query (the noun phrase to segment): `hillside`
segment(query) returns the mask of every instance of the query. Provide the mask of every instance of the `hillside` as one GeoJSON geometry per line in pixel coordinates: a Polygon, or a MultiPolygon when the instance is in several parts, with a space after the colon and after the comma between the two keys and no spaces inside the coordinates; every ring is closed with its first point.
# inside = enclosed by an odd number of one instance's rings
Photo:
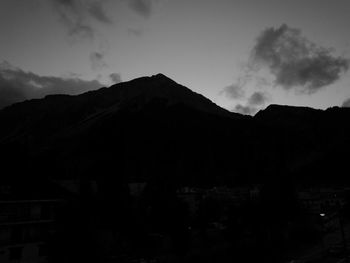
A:
{"type": "Polygon", "coordinates": [[[196,93],[161,74],[141,78],[75,96],[61,95],[51,95],[44,98],[17,103],[0,111],[0,154],[6,177],[19,177],[30,176],[50,178],[113,178],[113,180],[167,180],[185,184],[229,184],[261,182],[277,176],[287,176],[291,174],[300,181],[347,180],[340,172],[346,165],[346,152],[349,146],[350,125],[347,121],[350,115],[349,109],[333,108],[325,111],[308,108],[276,105],[271,105],[253,117],[228,112],[201,95],[196,93]],[[335,170],[336,176],[321,176],[325,170],[328,174],[335,170]]]}

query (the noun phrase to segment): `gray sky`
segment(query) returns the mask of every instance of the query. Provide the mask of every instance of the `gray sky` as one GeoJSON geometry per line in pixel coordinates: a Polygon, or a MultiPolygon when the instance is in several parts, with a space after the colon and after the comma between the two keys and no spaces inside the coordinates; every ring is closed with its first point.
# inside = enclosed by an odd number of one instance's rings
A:
{"type": "Polygon", "coordinates": [[[85,89],[90,90],[102,84],[107,86],[120,80],[125,81],[145,75],[151,75],[161,72],[193,90],[206,96],[221,106],[231,110],[252,114],[271,103],[309,106],[319,108],[342,105],[350,96],[350,77],[348,61],[350,57],[350,35],[348,29],[350,25],[350,1],[344,0],[141,0],[0,0],[0,104],[32,97],[39,97],[47,93],[58,92],[62,86],[62,92],[75,94],[85,89]]]}

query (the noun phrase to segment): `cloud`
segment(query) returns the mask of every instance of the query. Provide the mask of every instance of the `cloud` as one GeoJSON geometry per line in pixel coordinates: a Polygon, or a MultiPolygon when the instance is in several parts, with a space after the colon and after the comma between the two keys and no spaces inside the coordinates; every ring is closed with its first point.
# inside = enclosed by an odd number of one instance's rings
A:
{"type": "Polygon", "coordinates": [[[106,24],[112,24],[112,21],[105,12],[103,8],[104,1],[92,0],[51,0],[55,11],[56,11],[59,16],[60,20],[63,24],[68,30],[68,34],[71,36],[83,38],[92,38],[96,35],[96,31],[91,20],[95,20],[101,23],[106,24]]]}
{"type": "Polygon", "coordinates": [[[102,23],[108,24],[112,24],[113,23],[111,19],[108,17],[103,8],[103,2],[101,1],[94,1],[96,2],[91,2],[89,6],[88,4],[88,9],[89,13],[93,18],[102,23]]]}
{"type": "Polygon", "coordinates": [[[224,88],[220,93],[220,94],[224,94],[228,97],[232,99],[239,99],[243,97],[245,93],[242,87],[242,86],[237,83],[234,83],[224,88]]]}
{"type": "Polygon", "coordinates": [[[263,105],[265,104],[268,99],[269,101],[269,96],[264,92],[254,92],[250,97],[248,100],[248,104],[251,105],[263,105]]]}
{"type": "Polygon", "coordinates": [[[233,110],[234,112],[246,115],[254,115],[258,110],[258,109],[252,106],[246,105],[246,106],[239,104],[237,104],[233,110]]]}
{"type": "Polygon", "coordinates": [[[88,81],[77,78],[65,78],[50,76],[40,76],[31,72],[27,72],[13,66],[7,62],[0,63],[0,109],[11,104],[28,99],[44,97],[49,94],[69,94],[74,95],[99,88],[103,86],[101,83],[96,80],[88,81]]]}
{"type": "Polygon", "coordinates": [[[121,75],[118,73],[113,73],[109,75],[109,77],[114,84],[116,84],[122,82],[121,75]]]}
{"type": "Polygon", "coordinates": [[[143,35],[144,31],[142,29],[132,28],[128,28],[127,31],[129,35],[139,37],[143,35]]]}
{"type": "Polygon", "coordinates": [[[246,72],[243,75],[238,78],[236,82],[224,88],[220,93],[221,94],[223,94],[232,99],[239,99],[244,97],[245,96],[245,92],[244,88],[246,84],[250,81],[252,77],[250,73],[246,72]]]}
{"type": "Polygon", "coordinates": [[[342,105],[342,107],[349,107],[350,109],[350,97],[349,99],[345,100],[342,105]]]}
{"type": "Polygon", "coordinates": [[[90,54],[90,58],[91,68],[94,70],[100,70],[109,66],[107,64],[105,61],[105,54],[102,52],[91,52],[90,54]]]}
{"type": "Polygon", "coordinates": [[[269,95],[265,92],[263,92],[257,91],[259,92],[254,92],[247,100],[246,105],[238,104],[234,107],[233,111],[239,113],[247,115],[253,115],[265,105],[267,101],[271,100],[270,99],[269,95]]]}
{"type": "MultiPolygon", "coordinates": [[[[224,94],[228,97],[232,99],[236,99],[240,100],[245,99],[246,101],[245,105],[240,103],[235,106],[232,111],[243,114],[248,115],[252,115],[256,113],[270,98],[269,94],[265,92],[261,91],[257,91],[255,92],[247,98],[244,97],[246,92],[244,88],[248,81],[252,81],[253,76],[251,74],[245,73],[244,76],[241,76],[236,83],[226,87],[219,94],[224,94]]],[[[260,77],[253,77],[258,86],[265,86],[267,83],[260,83],[260,77]]]]}
{"type": "Polygon", "coordinates": [[[153,4],[152,0],[129,0],[129,7],[138,14],[146,18],[149,18],[152,12],[153,4]]]}
{"type": "Polygon", "coordinates": [[[275,77],[274,84],[288,90],[288,89],[297,88],[304,93],[311,94],[337,81],[349,68],[349,59],[334,56],[332,49],[319,46],[304,37],[299,29],[292,28],[285,24],[277,28],[268,28],[261,33],[256,42],[251,55],[251,62],[256,71],[264,67],[268,68],[271,73],[275,77]]]}
{"type": "MultiPolygon", "coordinates": [[[[344,57],[334,55],[334,50],[320,46],[303,36],[300,29],[292,28],[285,24],[277,28],[271,27],[264,30],[258,37],[250,53],[250,57],[247,63],[242,66],[237,81],[231,85],[224,88],[220,93],[232,99],[246,99],[245,103],[237,104],[232,110],[244,114],[253,114],[267,102],[270,98],[269,94],[265,92],[255,92],[248,98],[245,97],[247,88],[258,87],[266,89],[268,87],[279,87],[285,90],[294,90],[304,94],[312,94],[336,82],[349,70],[350,64],[350,60],[344,57]],[[266,77],[267,72],[271,73],[270,78],[266,77]]],[[[350,99],[343,104],[350,105],[350,99]]]]}

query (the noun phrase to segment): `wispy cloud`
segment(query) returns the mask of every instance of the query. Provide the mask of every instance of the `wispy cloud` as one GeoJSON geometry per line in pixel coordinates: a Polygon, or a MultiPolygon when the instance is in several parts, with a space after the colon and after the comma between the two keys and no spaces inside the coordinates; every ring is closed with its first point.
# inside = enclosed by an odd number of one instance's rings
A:
{"type": "Polygon", "coordinates": [[[122,82],[121,75],[118,73],[113,73],[109,75],[109,77],[113,84],[116,84],[122,82]]]}
{"type": "Polygon", "coordinates": [[[231,111],[235,111],[234,112],[246,115],[254,115],[257,111],[258,110],[254,107],[247,105],[237,104],[233,110],[231,111]]]}
{"type": "Polygon", "coordinates": [[[92,22],[94,20],[104,24],[112,24],[112,21],[105,11],[103,7],[105,1],[101,0],[49,0],[52,2],[54,9],[59,16],[60,20],[67,29],[70,36],[82,38],[92,38],[95,36],[96,30],[92,22]]]}
{"type": "Polygon", "coordinates": [[[244,97],[245,96],[245,92],[244,88],[247,83],[250,79],[250,76],[246,74],[241,76],[240,76],[236,82],[226,87],[219,93],[225,95],[229,98],[232,99],[239,99],[244,97]]]}
{"type": "Polygon", "coordinates": [[[142,29],[136,28],[128,28],[127,31],[129,35],[139,37],[143,35],[144,31],[142,29]]]}
{"type": "Polygon", "coordinates": [[[146,18],[150,17],[152,13],[153,3],[153,1],[151,0],[128,0],[129,7],[138,14],[146,18]]]}
{"type": "Polygon", "coordinates": [[[93,18],[98,21],[105,24],[112,24],[113,22],[110,17],[108,17],[104,9],[103,8],[103,2],[101,1],[94,1],[96,2],[91,2],[88,6],[87,4],[87,9],[92,18],[93,18]]]}
{"type": "Polygon", "coordinates": [[[64,78],[51,76],[40,76],[31,72],[27,72],[13,66],[7,62],[2,62],[0,65],[0,108],[2,108],[13,103],[22,101],[27,99],[40,98],[50,94],[69,94],[73,95],[96,89],[102,87],[102,84],[96,80],[88,81],[75,77],[64,78]]]}
{"type": "Polygon", "coordinates": [[[342,105],[342,107],[349,107],[350,109],[350,97],[349,99],[345,100],[342,105]]]}
{"type": "Polygon", "coordinates": [[[249,97],[248,102],[249,103],[247,104],[257,106],[266,104],[264,103],[269,100],[269,97],[267,93],[265,92],[255,92],[249,97]]]}
{"type": "Polygon", "coordinates": [[[101,70],[107,67],[108,67],[108,65],[105,60],[105,54],[103,52],[99,52],[95,51],[90,53],[90,57],[91,68],[94,70],[101,70]]]}
{"type": "Polygon", "coordinates": [[[246,104],[245,105],[239,104],[236,105],[233,110],[235,112],[247,115],[252,115],[256,113],[259,110],[270,100],[270,97],[268,93],[259,91],[258,92],[254,92],[247,100],[246,104]]]}

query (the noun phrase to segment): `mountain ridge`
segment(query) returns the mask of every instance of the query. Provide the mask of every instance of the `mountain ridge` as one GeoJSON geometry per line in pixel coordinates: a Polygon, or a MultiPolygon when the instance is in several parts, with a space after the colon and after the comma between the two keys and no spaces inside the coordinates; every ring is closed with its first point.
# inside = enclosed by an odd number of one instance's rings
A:
{"type": "MultiPolygon", "coordinates": [[[[195,184],[231,183],[243,181],[259,182],[283,170],[285,174],[295,173],[295,178],[300,178],[304,167],[321,167],[326,164],[325,159],[333,160],[331,165],[336,165],[336,160],[332,155],[341,157],[349,144],[350,124],[345,123],[350,114],[349,109],[333,108],[324,111],[305,107],[271,105],[252,117],[229,112],[221,108],[203,96],[194,92],[163,75],[158,75],[143,77],[74,96],[66,95],[51,95],[44,98],[15,104],[0,111],[0,122],[3,127],[0,131],[0,161],[10,172],[19,176],[31,172],[40,176],[60,178],[111,176],[109,170],[114,171],[118,178],[161,178],[195,184]]],[[[307,178],[313,178],[313,174],[308,173],[307,178]]]]}

